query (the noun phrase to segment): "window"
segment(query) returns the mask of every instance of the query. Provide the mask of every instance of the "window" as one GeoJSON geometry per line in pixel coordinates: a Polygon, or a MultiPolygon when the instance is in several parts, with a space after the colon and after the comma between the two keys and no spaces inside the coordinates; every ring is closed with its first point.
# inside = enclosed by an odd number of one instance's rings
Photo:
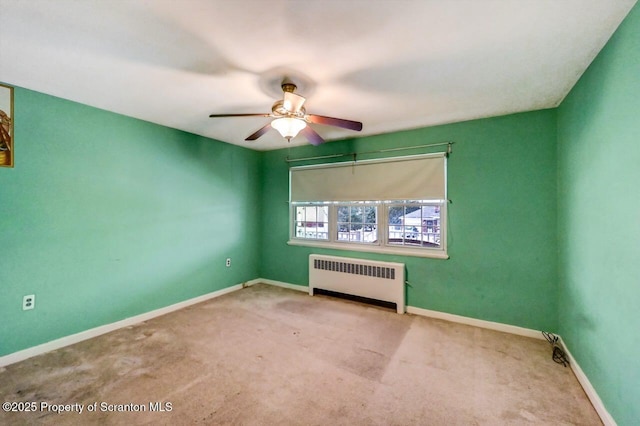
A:
{"type": "Polygon", "coordinates": [[[392,245],[414,247],[424,247],[439,248],[441,244],[441,236],[440,232],[441,224],[440,219],[441,205],[438,203],[404,202],[406,203],[393,203],[388,206],[388,244],[392,245]]]}
{"type": "Polygon", "coordinates": [[[430,257],[447,258],[446,249],[446,159],[443,153],[392,159],[296,167],[290,169],[291,238],[290,244],[430,257]]]}
{"type": "Polygon", "coordinates": [[[337,206],[337,240],[359,243],[376,243],[378,239],[377,234],[377,213],[378,209],[376,205],[354,203],[345,205],[341,204],[337,206]]]}
{"type": "Polygon", "coordinates": [[[303,206],[295,206],[295,237],[305,239],[328,240],[329,236],[328,231],[328,205],[307,205],[303,206]]]}

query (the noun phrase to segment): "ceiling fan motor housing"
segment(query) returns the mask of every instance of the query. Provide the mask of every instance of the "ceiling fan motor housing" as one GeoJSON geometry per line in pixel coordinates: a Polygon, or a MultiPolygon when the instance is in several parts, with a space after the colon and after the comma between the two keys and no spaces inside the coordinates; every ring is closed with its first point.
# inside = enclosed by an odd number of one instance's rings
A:
{"type": "Polygon", "coordinates": [[[301,107],[299,111],[295,112],[287,110],[284,106],[284,100],[278,100],[273,104],[272,108],[272,112],[275,116],[282,117],[289,117],[302,118],[306,115],[306,111],[304,107],[301,107]]]}

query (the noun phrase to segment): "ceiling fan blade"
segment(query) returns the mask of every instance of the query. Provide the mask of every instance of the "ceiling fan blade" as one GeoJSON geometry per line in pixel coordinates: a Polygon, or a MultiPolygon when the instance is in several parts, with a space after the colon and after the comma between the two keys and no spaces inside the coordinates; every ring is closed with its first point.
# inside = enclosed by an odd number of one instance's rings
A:
{"type": "Polygon", "coordinates": [[[361,131],[363,126],[361,122],[354,121],[336,118],[324,116],[310,114],[305,116],[309,122],[319,124],[329,125],[357,131],[361,131]]]}
{"type": "Polygon", "coordinates": [[[306,99],[304,97],[291,92],[284,92],[284,98],[283,105],[286,110],[291,112],[296,113],[300,111],[306,99]]]}
{"type": "Polygon", "coordinates": [[[245,114],[247,113],[241,113],[239,114],[213,114],[209,115],[210,118],[231,117],[248,117],[253,116],[268,117],[271,115],[269,114],[259,113],[255,114],[251,113],[245,114]]]}
{"type": "Polygon", "coordinates": [[[271,125],[272,124],[268,123],[267,124],[251,135],[246,138],[245,141],[252,141],[257,139],[263,135],[268,131],[271,129],[271,125]]]}
{"type": "Polygon", "coordinates": [[[325,140],[314,130],[309,126],[307,126],[301,130],[300,133],[305,136],[306,139],[312,144],[316,146],[321,144],[325,142],[325,140]]]}

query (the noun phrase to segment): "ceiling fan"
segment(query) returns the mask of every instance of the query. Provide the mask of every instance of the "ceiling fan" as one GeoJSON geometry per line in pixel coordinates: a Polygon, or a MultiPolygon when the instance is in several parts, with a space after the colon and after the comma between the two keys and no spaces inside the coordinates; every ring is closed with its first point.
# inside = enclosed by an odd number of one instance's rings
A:
{"type": "Polygon", "coordinates": [[[361,131],[363,126],[361,122],[311,114],[307,114],[303,105],[306,99],[302,96],[295,93],[297,86],[286,78],[281,85],[284,95],[283,100],[278,100],[273,104],[271,113],[255,114],[250,113],[230,114],[212,114],[208,117],[214,118],[225,117],[248,117],[252,116],[271,117],[275,119],[270,122],[245,139],[247,141],[252,141],[257,139],[263,135],[272,128],[276,129],[283,137],[289,141],[300,133],[313,145],[321,145],[325,140],[307,124],[323,124],[357,131],[361,131]]]}

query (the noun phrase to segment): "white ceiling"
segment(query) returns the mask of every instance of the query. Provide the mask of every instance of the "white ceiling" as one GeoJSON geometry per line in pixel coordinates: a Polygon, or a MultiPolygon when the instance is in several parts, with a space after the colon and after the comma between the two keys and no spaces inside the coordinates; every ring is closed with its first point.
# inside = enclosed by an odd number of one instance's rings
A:
{"type": "MultiPolygon", "coordinates": [[[[207,118],[210,113],[268,113],[274,100],[282,97],[278,84],[285,74],[300,84],[298,93],[307,97],[306,112],[360,121],[365,125],[361,133],[320,125],[312,125],[325,139],[332,140],[553,107],[561,102],[637,0],[304,0],[0,0],[0,81],[38,91],[238,145],[264,150],[286,147],[288,143],[273,130],[254,143],[243,139],[268,122],[269,118],[207,118]]],[[[299,135],[290,145],[302,145],[306,141],[299,135]]]]}

